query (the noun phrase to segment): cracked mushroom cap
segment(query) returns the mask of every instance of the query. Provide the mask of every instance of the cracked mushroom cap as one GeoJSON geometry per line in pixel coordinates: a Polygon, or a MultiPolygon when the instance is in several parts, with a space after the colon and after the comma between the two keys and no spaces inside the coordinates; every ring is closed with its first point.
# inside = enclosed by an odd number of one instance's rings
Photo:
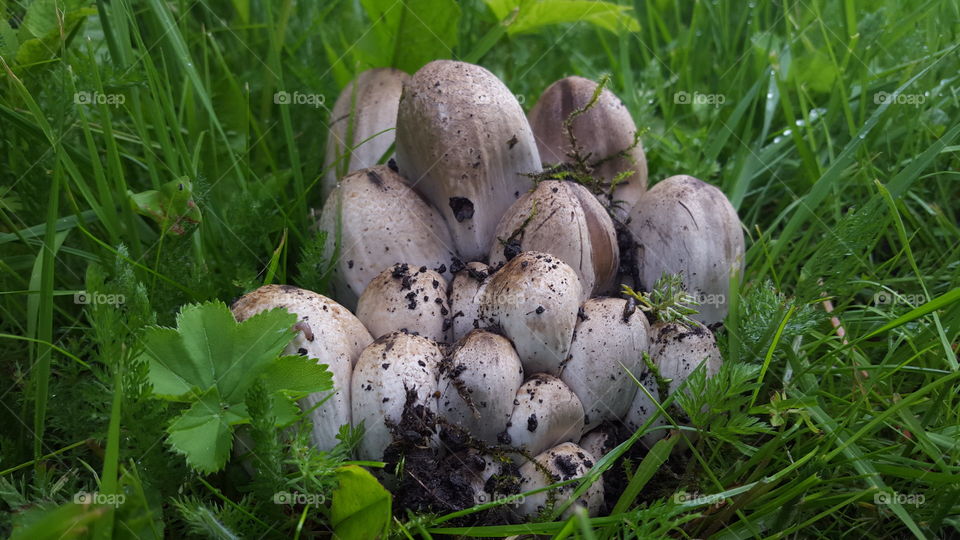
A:
{"type": "Polygon", "coordinates": [[[441,365],[439,382],[440,396],[438,400],[440,416],[450,422],[463,428],[474,437],[490,445],[497,445],[497,436],[504,430],[514,408],[513,401],[523,381],[523,370],[519,359],[508,339],[483,330],[474,330],[456,343],[441,365]]]}
{"type": "Polygon", "coordinates": [[[482,291],[479,312],[482,326],[499,327],[513,343],[527,373],[547,373],[557,375],[568,354],[580,304],[582,288],[575,271],[557,257],[539,252],[524,252],[515,257],[494,274],[482,291]]]}
{"type": "MultiPolygon", "coordinates": [[[[520,467],[522,492],[543,488],[554,483],[584,477],[595,464],[594,456],[574,443],[566,442],[550,449],[535,457],[533,462],[526,463],[520,467]]],[[[576,490],[578,483],[574,482],[555,489],[526,496],[518,509],[519,513],[529,518],[537,517],[552,502],[559,507],[576,490]]],[[[585,507],[589,515],[596,515],[601,509],[604,499],[603,481],[599,477],[586,491],[577,502],[565,511],[561,517],[568,518],[573,514],[574,506],[580,505],[585,507]]]]}
{"type": "Polygon", "coordinates": [[[564,366],[561,378],[579,398],[584,407],[586,418],[586,429],[591,429],[604,421],[618,421],[628,410],[637,390],[636,383],[627,371],[638,377],[644,368],[642,354],[648,350],[650,340],[648,321],[641,310],[630,311],[626,300],[618,298],[592,298],[583,304],[572,340],[569,359],[564,366]]]}
{"type": "Polygon", "coordinates": [[[492,272],[491,268],[482,262],[470,262],[461,270],[456,273],[451,285],[450,300],[450,307],[452,315],[452,340],[457,341],[464,337],[472,330],[480,328],[479,312],[480,292],[492,272]]]}
{"type": "Polygon", "coordinates": [[[444,216],[450,228],[456,249],[464,260],[481,260],[486,254],[499,219],[514,201],[533,186],[532,180],[524,174],[541,172],[541,165],[532,131],[514,94],[494,75],[483,67],[451,60],[438,60],[429,63],[415,73],[404,85],[397,116],[396,152],[399,169],[444,216]]]}
{"type": "Polygon", "coordinates": [[[357,171],[345,176],[327,199],[318,222],[319,229],[326,231],[325,253],[338,253],[333,273],[336,296],[348,307],[355,307],[359,297],[370,282],[383,270],[398,261],[410,261],[446,272],[446,265],[455,255],[451,250],[452,243],[446,223],[438,212],[407,185],[401,176],[386,166],[381,165],[357,171]],[[340,241],[339,252],[336,245],[339,236],[340,241]]]}
{"type": "MultiPolygon", "coordinates": [[[[628,149],[625,155],[607,161],[597,167],[595,174],[605,181],[610,182],[619,174],[625,171],[633,171],[614,191],[612,200],[621,202],[613,211],[620,219],[624,219],[646,189],[648,172],[646,158],[641,144],[632,147],[637,129],[629,110],[612,92],[605,87],[595,104],[584,113],[577,116],[572,123],[573,133],[584,155],[589,154],[591,163],[628,149]]],[[[529,120],[535,135],[540,156],[545,164],[571,163],[572,144],[563,124],[573,111],[584,107],[590,102],[597,86],[597,82],[577,76],[570,76],[555,82],[545,90],[529,114],[529,120]]],[[[610,203],[608,196],[605,202],[610,203]]]]}
{"type": "Polygon", "coordinates": [[[416,333],[438,342],[446,342],[447,331],[446,318],[450,315],[447,293],[447,282],[440,274],[424,266],[416,267],[404,263],[394,265],[384,270],[369,283],[358,301],[357,316],[375,338],[400,330],[416,333]]]}
{"type": "MultiPolygon", "coordinates": [[[[625,420],[629,428],[634,430],[638,429],[652,416],[658,412],[658,407],[649,397],[656,397],[661,402],[678,389],[685,380],[703,363],[707,378],[715,375],[719,370],[722,360],[715,338],[709,329],[699,324],[691,326],[678,322],[658,322],[651,327],[650,359],[659,371],[662,378],[671,380],[667,389],[667,396],[661,396],[654,376],[646,369],[638,379],[651,395],[638,389],[625,420]]],[[[644,435],[643,442],[649,446],[666,435],[667,430],[655,430],[644,435]]],[[[661,414],[649,427],[668,425],[667,421],[661,414]]]]}
{"type": "Polygon", "coordinates": [[[399,426],[409,392],[415,393],[413,404],[422,405],[428,410],[435,413],[437,409],[437,377],[442,354],[437,344],[430,339],[401,332],[394,332],[378,339],[362,352],[354,370],[351,387],[353,419],[356,425],[364,421],[365,431],[358,450],[359,459],[381,460],[384,451],[393,439],[388,423],[399,426]]]}
{"type": "Polygon", "coordinates": [[[325,200],[337,184],[337,170],[349,172],[374,166],[395,141],[394,129],[403,83],[410,78],[407,73],[391,68],[376,68],[362,72],[342,90],[330,114],[324,165],[325,174],[321,186],[321,200],[325,200]],[[348,164],[344,167],[338,159],[350,152],[348,164]]]}
{"type": "Polygon", "coordinates": [[[619,249],[613,221],[597,199],[583,186],[574,182],[550,180],[540,182],[534,190],[524,195],[511,206],[498,225],[490,250],[490,265],[495,266],[506,261],[522,251],[539,251],[556,256],[575,270],[582,284],[584,300],[591,295],[612,292],[619,264],[619,249]]]}
{"type": "Polygon", "coordinates": [[[739,218],[725,195],[715,187],[691,176],[680,175],[670,177],[660,182],[643,195],[631,212],[629,227],[637,244],[636,255],[641,286],[649,291],[663,274],[680,274],[686,288],[699,302],[697,320],[709,325],[723,320],[727,314],[729,287],[731,272],[742,273],[744,253],[744,239],[739,218]]]}
{"type": "Polygon", "coordinates": [[[538,372],[531,377],[518,389],[505,434],[500,436],[501,443],[525,450],[529,455],[535,455],[562,442],[579,440],[582,434],[584,425],[584,412],[581,402],[569,387],[556,377],[538,372]]]}
{"type": "MultiPolygon", "coordinates": [[[[338,443],[337,436],[340,426],[351,423],[351,404],[350,384],[353,367],[361,353],[373,340],[363,324],[348,310],[327,297],[310,291],[287,285],[265,285],[241,297],[230,307],[237,321],[243,321],[260,312],[279,307],[284,308],[298,317],[297,334],[285,350],[285,354],[299,354],[314,358],[321,364],[326,364],[333,377],[333,382],[336,392],[330,399],[310,413],[312,425],[312,441],[320,450],[329,450],[338,443]]],[[[301,401],[301,407],[308,410],[327,397],[327,393],[310,394],[301,401]]]]}

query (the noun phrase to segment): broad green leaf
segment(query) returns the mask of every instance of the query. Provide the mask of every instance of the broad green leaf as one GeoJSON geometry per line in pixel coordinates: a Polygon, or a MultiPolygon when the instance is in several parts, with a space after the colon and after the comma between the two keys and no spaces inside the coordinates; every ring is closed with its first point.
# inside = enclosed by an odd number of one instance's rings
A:
{"type": "Polygon", "coordinates": [[[453,0],[360,0],[372,24],[372,31],[361,43],[361,47],[368,57],[368,61],[375,66],[389,66],[412,73],[428,62],[440,58],[451,58],[458,41],[458,31],[461,12],[459,4],[453,0]]]}
{"type": "MultiPolygon", "coordinates": [[[[6,19],[0,19],[0,56],[8,58],[14,57],[19,46],[19,41],[14,30],[11,27],[9,23],[6,19]]],[[[11,195],[16,195],[14,192],[9,195],[5,195],[8,197],[11,195]]],[[[2,201],[0,201],[0,207],[3,206],[2,201]]]]}
{"type": "Polygon", "coordinates": [[[391,495],[367,470],[355,465],[348,465],[338,469],[337,477],[339,482],[337,489],[333,492],[330,517],[335,536],[343,540],[360,539],[372,539],[382,537],[391,521],[391,495]]]}
{"type": "Polygon", "coordinates": [[[326,364],[318,364],[316,360],[305,356],[292,355],[279,357],[266,370],[264,374],[267,391],[286,391],[304,395],[317,392],[333,390],[332,375],[326,364]]]}
{"type": "Polygon", "coordinates": [[[214,387],[205,393],[186,411],[169,426],[169,442],[174,450],[184,455],[189,465],[201,472],[212,473],[222,468],[229,457],[233,439],[233,435],[225,405],[221,403],[219,394],[214,387]]]}
{"type": "Polygon", "coordinates": [[[535,32],[546,26],[566,23],[587,22],[614,33],[640,31],[640,25],[631,14],[631,8],[609,2],[586,0],[486,0],[487,4],[499,20],[505,19],[514,9],[519,9],[517,17],[507,30],[510,35],[535,32]]]}

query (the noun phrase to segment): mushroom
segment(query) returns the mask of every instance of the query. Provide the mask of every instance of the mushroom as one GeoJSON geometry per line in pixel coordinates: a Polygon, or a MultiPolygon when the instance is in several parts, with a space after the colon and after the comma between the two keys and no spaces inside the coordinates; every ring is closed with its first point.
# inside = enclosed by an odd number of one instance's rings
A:
{"type": "MultiPolygon", "coordinates": [[[[529,462],[520,467],[521,483],[521,493],[546,487],[554,483],[584,477],[595,463],[594,457],[585,450],[574,443],[566,442],[550,449],[535,457],[533,462],[529,462]]],[[[560,505],[573,493],[578,485],[576,481],[558,488],[526,496],[518,507],[519,513],[527,517],[536,517],[553,504],[560,505]]],[[[601,509],[604,499],[603,481],[599,478],[589,486],[583,495],[563,513],[563,519],[571,516],[576,505],[584,506],[589,515],[596,515],[601,509]]]]}
{"type": "Polygon", "coordinates": [[[513,410],[513,401],[523,381],[523,371],[519,358],[508,340],[501,336],[482,330],[473,330],[456,343],[440,367],[439,395],[438,402],[440,416],[464,429],[474,437],[488,444],[496,445],[498,435],[504,430],[513,410]]]}
{"type": "Polygon", "coordinates": [[[399,169],[443,214],[449,224],[456,249],[465,260],[480,260],[485,256],[500,217],[517,198],[532,187],[532,180],[524,174],[540,172],[541,166],[532,131],[514,94],[493,74],[480,66],[451,60],[437,60],[427,64],[413,75],[404,85],[397,116],[396,152],[399,169]]]}
{"type": "Polygon", "coordinates": [[[325,172],[321,187],[321,200],[325,200],[336,185],[338,177],[337,170],[349,172],[374,166],[393,144],[398,105],[404,81],[410,79],[408,74],[394,68],[377,68],[362,72],[342,90],[331,112],[330,116],[324,164],[325,172]],[[349,161],[344,166],[339,159],[349,153],[349,161]]]}
{"type": "Polygon", "coordinates": [[[297,334],[285,350],[285,354],[299,354],[316,359],[318,363],[326,364],[332,375],[335,393],[329,400],[314,409],[314,405],[328,397],[325,393],[312,394],[301,400],[301,406],[306,410],[311,410],[312,440],[319,450],[330,450],[338,443],[337,435],[341,426],[351,423],[351,401],[350,384],[353,367],[361,353],[373,340],[363,324],[347,309],[326,297],[310,291],[286,285],[265,285],[241,297],[230,307],[237,321],[243,321],[263,311],[279,307],[284,308],[298,317],[297,334]]]}
{"type": "Polygon", "coordinates": [[[596,198],[583,185],[568,181],[549,180],[540,182],[534,190],[524,195],[511,206],[498,225],[490,250],[489,263],[494,266],[510,259],[521,251],[540,251],[556,256],[575,270],[582,284],[584,300],[592,294],[612,292],[619,264],[619,250],[614,225],[609,215],[596,198]]]}
{"type": "MultiPolygon", "coordinates": [[[[651,335],[650,358],[664,380],[671,380],[667,386],[667,396],[659,396],[659,389],[653,374],[646,370],[638,379],[652,397],[665,399],[676,391],[687,378],[702,364],[708,377],[715,375],[719,370],[722,360],[715,338],[709,329],[700,324],[690,326],[680,322],[658,322],[651,327],[651,335]]],[[[625,419],[627,426],[634,430],[639,429],[648,419],[659,411],[657,406],[641,388],[636,394],[625,419]]],[[[665,430],[655,430],[647,433],[643,438],[646,445],[650,446],[665,435],[665,430]]],[[[666,425],[666,419],[661,415],[650,427],[666,425]]]]}
{"type": "MultiPolygon", "coordinates": [[[[634,144],[637,128],[627,108],[612,92],[604,88],[594,105],[584,113],[577,116],[572,123],[572,131],[582,155],[591,165],[605,158],[612,158],[596,166],[594,174],[608,183],[624,171],[633,172],[614,189],[612,201],[608,195],[604,197],[616,216],[622,220],[646,189],[648,172],[645,155],[641,143],[634,144]],[[626,150],[625,156],[611,157],[626,150]]],[[[565,124],[571,113],[586,106],[590,101],[597,87],[596,82],[577,76],[570,76],[555,82],[545,90],[529,114],[529,120],[535,135],[540,156],[546,164],[572,163],[572,146],[565,124]]]]}
{"type": "Polygon", "coordinates": [[[452,338],[455,342],[460,339],[473,329],[479,328],[479,293],[485,284],[491,272],[490,266],[479,262],[470,262],[461,270],[457,272],[451,284],[450,301],[452,333],[452,338]]]}
{"type": "Polygon", "coordinates": [[[517,391],[512,412],[505,432],[500,436],[501,442],[523,450],[528,454],[535,455],[561,442],[580,440],[584,425],[584,413],[582,404],[569,387],[556,377],[539,372],[530,377],[517,391]]]}
{"type": "Polygon", "coordinates": [[[394,332],[376,340],[362,352],[354,370],[351,387],[353,399],[352,404],[353,419],[356,425],[364,421],[364,435],[357,452],[361,459],[380,460],[392,437],[389,424],[400,425],[409,391],[415,394],[414,404],[423,405],[427,410],[436,413],[437,376],[442,354],[437,344],[430,339],[402,332],[394,332]]]}
{"type": "Polygon", "coordinates": [[[416,268],[404,263],[398,263],[384,270],[370,282],[359,299],[357,310],[357,316],[375,338],[400,330],[422,335],[438,342],[445,342],[447,331],[445,319],[449,314],[446,280],[438,273],[423,266],[416,268]]]}
{"type": "Polygon", "coordinates": [[[617,446],[616,439],[613,429],[607,425],[603,425],[586,433],[580,440],[579,445],[591,455],[597,459],[601,459],[609,452],[617,446]]]}
{"type": "Polygon", "coordinates": [[[636,258],[641,286],[649,291],[663,274],[680,274],[685,287],[700,303],[699,314],[694,317],[707,325],[721,322],[727,314],[728,306],[727,302],[731,273],[742,271],[744,252],[744,240],[739,219],[732,205],[719,189],[691,176],[681,175],[670,177],[660,182],[642,196],[631,212],[629,226],[636,242],[636,258]]]}
{"type": "Polygon", "coordinates": [[[499,327],[513,343],[527,373],[541,372],[558,375],[562,364],[567,358],[580,304],[581,285],[575,271],[560,259],[548,254],[537,252],[522,252],[494,274],[481,292],[479,315],[483,325],[499,327]]]}
{"type": "Polygon", "coordinates": [[[561,378],[579,398],[585,410],[586,429],[591,429],[604,421],[618,421],[628,410],[637,390],[636,383],[627,371],[639,377],[644,367],[642,355],[649,349],[649,329],[646,317],[638,310],[631,312],[625,299],[613,298],[595,298],[586,301],[582,307],[572,341],[569,359],[564,366],[561,378]]]}
{"type": "Polygon", "coordinates": [[[454,256],[449,230],[441,215],[427,202],[411,189],[400,175],[386,166],[376,166],[346,175],[327,199],[317,226],[327,233],[324,252],[335,258],[333,268],[333,284],[337,299],[349,307],[355,307],[358,298],[373,278],[380,272],[397,261],[412,261],[446,273],[446,265],[454,256]]]}

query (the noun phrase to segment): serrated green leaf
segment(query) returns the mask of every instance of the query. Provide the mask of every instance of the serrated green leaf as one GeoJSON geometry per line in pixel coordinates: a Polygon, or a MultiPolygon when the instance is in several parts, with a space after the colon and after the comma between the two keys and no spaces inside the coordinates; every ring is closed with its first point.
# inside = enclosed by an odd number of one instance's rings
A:
{"type": "Polygon", "coordinates": [[[312,393],[333,390],[332,374],[326,364],[318,364],[316,360],[305,356],[292,355],[280,357],[268,366],[264,373],[264,382],[268,391],[287,391],[304,395],[312,393]]]}
{"type": "Polygon", "coordinates": [[[212,473],[222,468],[226,463],[232,446],[233,432],[228,419],[227,408],[221,401],[220,395],[216,388],[212,388],[195,401],[191,407],[171,423],[168,429],[170,446],[176,451],[184,456],[191,467],[205,473],[212,473]]]}
{"type": "Polygon", "coordinates": [[[339,484],[332,497],[331,510],[331,522],[336,537],[347,540],[356,539],[369,539],[382,537],[391,520],[391,494],[366,470],[354,464],[338,468],[337,476],[339,484]]]}
{"type": "Polygon", "coordinates": [[[368,61],[375,66],[390,66],[412,73],[431,60],[453,57],[453,48],[458,44],[458,29],[461,12],[459,4],[453,0],[362,0],[362,4],[373,25],[370,35],[360,44],[369,57],[368,61]]]}

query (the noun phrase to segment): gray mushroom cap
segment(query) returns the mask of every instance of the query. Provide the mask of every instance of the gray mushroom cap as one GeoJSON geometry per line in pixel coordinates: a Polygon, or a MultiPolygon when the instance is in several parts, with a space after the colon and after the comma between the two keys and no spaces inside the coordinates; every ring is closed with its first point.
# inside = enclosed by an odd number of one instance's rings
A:
{"type": "Polygon", "coordinates": [[[377,274],[398,261],[410,261],[436,269],[447,266],[455,255],[451,250],[453,245],[445,220],[431,205],[410,188],[402,177],[388,167],[381,165],[353,172],[343,178],[327,199],[317,226],[326,233],[325,253],[338,255],[334,265],[333,284],[336,295],[346,306],[353,308],[366,287],[377,274]],[[339,235],[339,251],[336,244],[339,235]]]}
{"type": "Polygon", "coordinates": [[[357,453],[361,459],[381,460],[386,447],[391,443],[392,437],[387,422],[398,425],[402,418],[408,390],[416,393],[415,404],[422,405],[432,412],[437,412],[437,377],[442,354],[436,343],[429,339],[401,332],[394,332],[378,339],[363,351],[358,361],[352,377],[352,409],[354,424],[364,423],[365,431],[357,453]]]}
{"type": "Polygon", "coordinates": [[[445,320],[450,315],[447,292],[447,282],[440,274],[424,266],[416,267],[404,263],[394,265],[384,270],[372,280],[362,294],[358,303],[357,316],[375,338],[400,330],[417,333],[438,342],[447,342],[447,332],[445,320]]]}
{"type": "Polygon", "coordinates": [[[636,258],[642,287],[649,291],[663,274],[680,274],[686,288],[700,303],[696,319],[707,324],[721,322],[727,314],[731,271],[742,272],[744,252],[744,240],[739,218],[725,195],[717,188],[690,176],[680,175],[662,180],[642,196],[631,212],[629,227],[637,244],[636,258]]]}
{"type": "MultiPolygon", "coordinates": [[[[295,327],[299,332],[285,350],[285,354],[300,354],[317,359],[318,363],[326,364],[333,377],[335,393],[330,399],[310,413],[313,443],[321,450],[329,450],[338,443],[336,437],[342,425],[351,423],[351,401],[350,384],[353,367],[361,353],[373,340],[361,322],[347,309],[326,297],[311,291],[285,285],[265,285],[241,297],[230,307],[237,321],[243,321],[260,312],[279,307],[284,308],[298,317],[299,321],[295,327]]],[[[306,411],[328,396],[324,393],[316,393],[302,399],[301,405],[306,411]]]]}
{"type": "Polygon", "coordinates": [[[324,163],[325,172],[321,187],[321,201],[326,199],[337,183],[337,170],[350,172],[374,166],[394,142],[394,129],[403,83],[410,78],[407,73],[391,68],[376,68],[362,72],[342,90],[331,112],[330,116],[324,163]],[[349,161],[345,167],[337,159],[345,155],[350,152],[349,161]]]}
{"type": "Polygon", "coordinates": [[[494,274],[482,291],[479,314],[483,325],[499,327],[513,343],[527,373],[543,372],[558,375],[563,362],[567,357],[577,317],[582,291],[579,279],[572,268],[554,256],[538,252],[524,252],[514,258],[494,274]]]}
{"type": "Polygon", "coordinates": [[[513,409],[506,431],[506,437],[501,437],[501,442],[524,450],[531,455],[535,455],[553,446],[565,441],[575,441],[580,439],[584,425],[584,411],[580,401],[570,388],[559,379],[550,375],[539,373],[530,377],[517,391],[513,409]]]}
{"type": "Polygon", "coordinates": [[[465,268],[456,273],[451,285],[450,300],[450,307],[452,314],[451,330],[453,340],[458,341],[473,329],[480,328],[479,310],[480,302],[480,293],[492,272],[488,265],[478,262],[471,262],[466,264],[465,268]]]}
{"type": "Polygon", "coordinates": [[[404,85],[397,116],[396,151],[399,170],[442,212],[450,227],[456,249],[464,260],[480,260],[485,256],[498,221],[510,205],[533,185],[532,180],[524,174],[540,172],[541,166],[532,131],[514,94],[493,74],[480,66],[451,60],[437,60],[427,64],[413,75],[404,85]]]}
{"type": "Polygon", "coordinates": [[[493,267],[507,260],[508,251],[518,247],[509,241],[513,237],[522,251],[537,251],[551,254],[562,260],[575,270],[582,284],[584,300],[592,294],[611,292],[619,265],[619,250],[613,221],[598,200],[583,186],[574,182],[552,180],[540,182],[534,190],[524,195],[510,207],[499,223],[490,250],[489,261],[493,267]]]}
{"type": "MultiPolygon", "coordinates": [[[[633,171],[614,191],[612,200],[621,202],[614,209],[614,213],[621,219],[625,218],[629,211],[646,189],[648,172],[646,159],[641,143],[630,149],[637,129],[628,109],[612,92],[605,88],[601,93],[595,105],[586,112],[576,117],[572,124],[573,132],[583,154],[589,154],[591,163],[628,149],[626,155],[609,160],[597,167],[595,174],[608,183],[622,172],[633,171]]],[[[535,135],[541,159],[546,163],[554,164],[573,162],[568,155],[573,150],[563,124],[572,112],[587,105],[596,89],[598,83],[582,77],[570,76],[555,82],[545,90],[529,114],[529,120],[535,135]]]]}
{"type": "MultiPolygon", "coordinates": [[[[521,491],[525,492],[542,488],[557,482],[584,477],[597,461],[588,452],[574,443],[567,442],[556,446],[535,457],[533,462],[529,462],[520,467],[521,483],[521,491]]],[[[557,489],[526,496],[517,509],[520,514],[532,518],[544,511],[551,500],[557,505],[562,504],[577,489],[577,483],[573,482],[557,489]]],[[[598,478],[574,504],[563,513],[564,518],[570,517],[576,505],[584,506],[589,515],[596,515],[601,509],[604,498],[603,480],[598,478]]]]}
{"type": "Polygon", "coordinates": [[[513,401],[523,381],[523,371],[519,358],[507,338],[482,330],[473,330],[456,343],[441,365],[440,370],[438,407],[440,415],[449,422],[463,428],[474,437],[490,445],[497,445],[497,436],[504,430],[514,408],[513,401]]]}
{"type": "Polygon", "coordinates": [[[627,412],[637,390],[636,383],[627,371],[638,377],[644,369],[642,354],[648,350],[650,339],[647,319],[639,309],[629,313],[626,300],[617,298],[592,298],[583,304],[572,340],[569,359],[565,364],[561,375],[562,379],[580,399],[584,407],[586,416],[586,429],[591,429],[606,420],[617,421],[627,412]]]}

